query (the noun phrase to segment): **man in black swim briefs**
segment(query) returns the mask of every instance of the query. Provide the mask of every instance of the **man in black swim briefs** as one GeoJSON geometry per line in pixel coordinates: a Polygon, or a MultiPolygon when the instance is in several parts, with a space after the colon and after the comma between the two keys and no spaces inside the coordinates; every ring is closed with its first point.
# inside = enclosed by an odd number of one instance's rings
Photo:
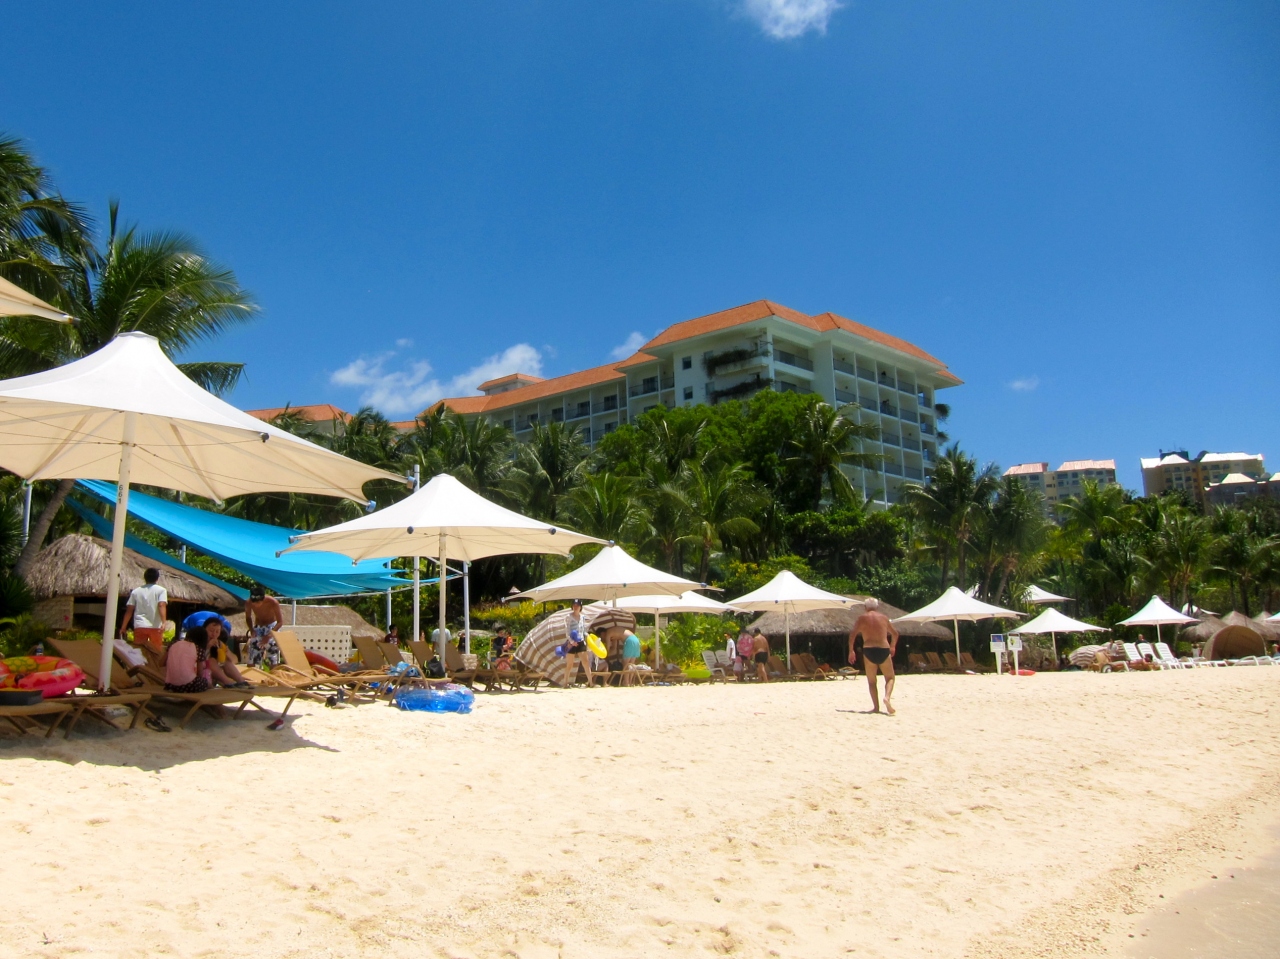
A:
{"type": "Polygon", "coordinates": [[[893,659],[900,634],[885,615],[878,611],[879,603],[875,598],[868,598],[865,603],[865,611],[857,620],[849,636],[849,664],[854,665],[856,661],[855,641],[861,636],[864,669],[868,680],[873,707],[872,712],[879,712],[879,699],[876,679],[877,671],[885,676],[884,706],[886,714],[893,715],[895,711],[891,704],[891,697],[895,682],[893,659]]]}

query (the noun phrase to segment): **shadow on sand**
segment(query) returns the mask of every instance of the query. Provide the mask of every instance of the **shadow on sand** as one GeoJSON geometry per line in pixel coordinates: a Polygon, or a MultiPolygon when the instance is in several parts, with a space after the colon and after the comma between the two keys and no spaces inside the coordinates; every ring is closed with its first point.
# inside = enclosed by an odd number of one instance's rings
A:
{"type": "MultiPolygon", "coordinates": [[[[41,730],[20,734],[9,726],[0,731],[0,760],[18,758],[112,766],[132,766],[144,771],[157,771],[192,762],[259,752],[282,753],[298,749],[338,750],[308,740],[295,731],[294,724],[301,716],[289,715],[280,729],[272,729],[268,726],[279,713],[248,709],[238,718],[218,719],[202,711],[193,716],[185,728],[178,728],[179,714],[161,705],[154,710],[172,726],[171,732],[157,732],[140,725],[132,730],[117,730],[86,715],[67,740],[60,729],[47,739],[41,730]]],[[[128,715],[117,719],[121,726],[128,726],[128,715]]]]}

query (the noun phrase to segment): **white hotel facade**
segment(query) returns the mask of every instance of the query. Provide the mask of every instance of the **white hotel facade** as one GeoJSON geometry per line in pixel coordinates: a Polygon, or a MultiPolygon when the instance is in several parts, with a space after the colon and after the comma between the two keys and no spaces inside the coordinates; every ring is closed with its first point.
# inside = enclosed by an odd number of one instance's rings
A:
{"type": "Polygon", "coordinates": [[[749,304],[671,325],[623,361],[548,379],[516,373],[480,384],[481,395],[449,398],[439,402],[466,417],[485,417],[512,430],[518,440],[528,439],[535,423],[560,422],[576,426],[590,444],[656,406],[678,407],[748,398],[763,388],[817,394],[834,406],[857,403],[857,419],[877,425],[881,439],[865,444],[864,451],[883,455],[883,466],[875,470],[849,468],[850,477],[867,498],[884,503],[896,502],[904,483],[925,481],[938,457],[936,393],[961,383],[942,362],[911,343],[831,313],[808,315],[764,299],[749,304]]]}

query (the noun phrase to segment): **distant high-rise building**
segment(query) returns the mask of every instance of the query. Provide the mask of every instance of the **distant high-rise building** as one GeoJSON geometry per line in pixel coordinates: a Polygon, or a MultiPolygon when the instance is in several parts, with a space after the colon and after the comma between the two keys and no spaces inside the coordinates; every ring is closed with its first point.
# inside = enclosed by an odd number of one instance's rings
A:
{"type": "Polygon", "coordinates": [[[1002,475],[1019,477],[1031,488],[1043,496],[1045,513],[1052,517],[1060,503],[1079,494],[1083,483],[1092,480],[1102,487],[1116,483],[1115,460],[1081,460],[1064,462],[1055,470],[1049,470],[1049,462],[1037,462],[1013,465],[1002,475]]]}
{"type": "Polygon", "coordinates": [[[1201,452],[1192,459],[1186,450],[1161,453],[1157,458],[1140,458],[1145,496],[1156,496],[1169,491],[1180,491],[1188,493],[1202,506],[1206,504],[1206,490],[1212,484],[1220,483],[1231,474],[1240,474],[1256,481],[1268,479],[1262,454],[1201,452]]]}

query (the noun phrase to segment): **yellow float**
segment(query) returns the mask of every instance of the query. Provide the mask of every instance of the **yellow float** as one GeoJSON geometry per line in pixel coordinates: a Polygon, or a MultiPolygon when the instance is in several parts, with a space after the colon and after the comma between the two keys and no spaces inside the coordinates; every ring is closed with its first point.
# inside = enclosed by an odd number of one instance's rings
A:
{"type": "Polygon", "coordinates": [[[593,633],[588,633],[586,640],[586,644],[591,653],[601,660],[607,658],[607,650],[604,644],[598,636],[593,633]]]}

